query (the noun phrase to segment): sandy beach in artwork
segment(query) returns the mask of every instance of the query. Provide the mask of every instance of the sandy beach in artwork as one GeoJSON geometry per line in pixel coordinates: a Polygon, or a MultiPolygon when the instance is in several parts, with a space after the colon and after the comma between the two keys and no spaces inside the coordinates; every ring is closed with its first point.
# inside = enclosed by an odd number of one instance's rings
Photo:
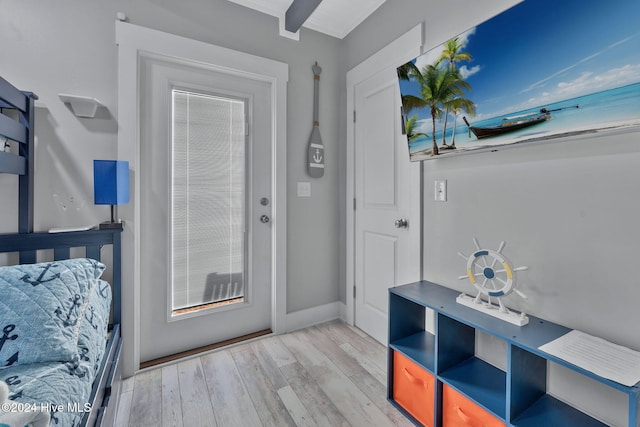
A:
{"type": "Polygon", "coordinates": [[[507,148],[511,146],[527,143],[543,142],[548,141],[561,142],[563,138],[568,138],[581,135],[594,134],[601,136],[614,133],[621,131],[636,132],[640,133],[640,118],[630,121],[614,121],[603,123],[593,127],[570,126],[560,129],[556,129],[553,133],[533,135],[523,138],[514,138],[509,142],[502,141],[496,142],[487,141],[481,145],[476,145],[469,147],[461,146],[454,149],[439,146],[439,156],[433,156],[431,148],[415,151],[410,154],[410,161],[419,161],[450,157],[449,154],[461,154],[473,152],[478,152],[490,150],[496,150],[500,147],[507,148]]]}

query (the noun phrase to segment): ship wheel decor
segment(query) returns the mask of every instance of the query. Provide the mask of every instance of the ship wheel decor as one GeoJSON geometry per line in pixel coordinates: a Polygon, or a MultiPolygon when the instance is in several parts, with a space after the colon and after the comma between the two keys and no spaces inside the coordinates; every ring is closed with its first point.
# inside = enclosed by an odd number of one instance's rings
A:
{"type": "Polygon", "coordinates": [[[462,294],[456,298],[456,302],[519,326],[525,326],[529,320],[525,314],[509,310],[500,299],[514,292],[526,300],[526,295],[515,288],[516,284],[516,277],[515,272],[527,270],[526,266],[513,268],[502,252],[505,246],[505,241],[501,242],[497,251],[481,248],[478,241],[475,237],[473,240],[477,250],[469,257],[460,252],[457,253],[467,260],[467,274],[458,278],[462,280],[468,279],[478,291],[477,297],[462,294]],[[491,298],[497,299],[498,305],[492,303],[491,298]],[[483,294],[488,301],[482,300],[483,294]]]}

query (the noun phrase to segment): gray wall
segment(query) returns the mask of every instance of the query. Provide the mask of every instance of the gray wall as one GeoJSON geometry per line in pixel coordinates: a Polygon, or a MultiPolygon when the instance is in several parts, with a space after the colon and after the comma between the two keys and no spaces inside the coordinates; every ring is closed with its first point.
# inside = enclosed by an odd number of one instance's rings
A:
{"type": "Polygon", "coordinates": [[[345,38],[345,57],[347,70],[349,70],[418,24],[424,22],[424,38],[426,50],[439,45],[451,37],[459,34],[499,13],[505,9],[519,2],[519,0],[485,0],[481,2],[466,0],[386,0],[376,11],[345,38]]]}
{"type": "MultiPolygon", "coordinates": [[[[475,249],[472,238],[477,237],[484,248],[497,249],[501,240],[508,242],[504,253],[515,266],[526,265],[530,270],[518,274],[519,288],[530,297],[525,301],[513,293],[505,303],[515,308],[616,342],[640,350],[640,339],[635,326],[640,323],[640,312],[637,308],[640,295],[635,272],[640,229],[637,225],[640,209],[637,186],[640,176],[640,155],[638,130],[605,136],[585,136],[563,141],[427,161],[424,165],[424,278],[462,291],[475,292],[470,284],[456,279],[465,273],[465,262],[456,252],[470,253],[475,249]],[[448,202],[433,202],[433,183],[434,179],[447,179],[448,202]]],[[[517,2],[498,0],[479,2],[460,0],[442,2],[411,0],[388,0],[373,15],[346,38],[345,53],[347,68],[351,68],[420,22],[425,22],[425,51],[486,20],[517,2]]]]}
{"type": "MultiPolygon", "coordinates": [[[[636,185],[640,180],[640,133],[636,130],[601,135],[576,137],[561,141],[434,160],[424,161],[424,279],[476,295],[468,281],[458,280],[458,276],[465,274],[466,261],[457,255],[458,250],[470,255],[474,250],[473,237],[477,237],[483,247],[496,250],[502,240],[507,241],[503,253],[516,266],[527,265],[530,270],[518,273],[518,287],[529,296],[526,301],[512,293],[505,302],[508,306],[595,335],[640,351],[640,335],[636,332],[640,319],[640,290],[636,273],[640,233],[640,194],[636,185]],[[433,202],[433,182],[437,179],[447,179],[448,202],[433,202]]],[[[512,0],[473,1],[469,0],[387,0],[376,12],[345,39],[344,56],[347,70],[352,68],[420,22],[424,22],[425,51],[486,20],[517,2],[512,0]]],[[[611,389],[595,384],[551,363],[548,387],[551,393],[612,425],[623,425],[627,406],[626,400],[611,389]]],[[[506,361],[506,349],[479,336],[478,341],[484,357],[499,366],[506,361]]],[[[345,292],[342,288],[341,297],[345,301],[345,292]]]]}
{"type": "MultiPolygon", "coordinates": [[[[345,299],[344,272],[344,223],[340,218],[344,205],[346,117],[345,73],[415,25],[424,21],[426,50],[517,3],[513,0],[469,1],[389,0],[343,41],[303,29],[299,43],[278,36],[276,19],[222,0],[89,2],[78,0],[4,2],[0,19],[0,75],[21,88],[39,94],[37,117],[36,229],[45,230],[51,227],[96,223],[108,217],[108,209],[92,204],[91,159],[116,157],[117,113],[117,49],[114,42],[114,22],[117,11],[125,12],[133,23],[289,63],[290,78],[288,89],[288,313],[345,299]],[[321,87],[321,128],[327,156],[325,178],[309,180],[304,169],[306,144],[311,128],[312,62],[317,60],[323,68],[321,87]],[[58,92],[96,97],[106,106],[94,120],[76,118],[57,98],[58,92]],[[312,199],[296,198],[296,182],[312,181],[312,199]]],[[[635,143],[638,133],[579,139],[559,143],[425,162],[425,188],[430,189],[434,179],[448,179],[449,201],[443,204],[431,203],[429,194],[424,198],[425,242],[424,277],[461,290],[469,287],[456,279],[465,265],[456,251],[471,252],[473,236],[492,249],[502,240],[508,241],[505,252],[514,264],[531,267],[519,279],[530,300],[522,301],[514,296],[508,303],[531,313],[640,349],[640,339],[631,326],[639,323],[640,312],[635,306],[640,298],[634,269],[639,232],[635,222],[640,213],[637,188],[640,153],[635,143]]],[[[14,205],[17,185],[14,177],[0,176],[0,232],[14,232],[17,223],[14,205]]]]}
{"type": "MultiPolygon", "coordinates": [[[[340,117],[337,106],[345,84],[345,75],[340,56],[341,40],[303,29],[299,41],[279,37],[277,19],[223,0],[155,0],[95,2],[80,0],[27,0],[19,2],[2,1],[0,19],[0,75],[21,89],[32,91],[39,95],[36,123],[36,187],[35,230],[97,223],[109,217],[108,207],[93,206],[92,159],[117,157],[117,49],[115,42],[116,12],[124,12],[132,23],[284,62],[289,64],[287,132],[288,136],[288,268],[287,311],[291,312],[333,302],[339,299],[339,236],[338,146],[340,117]],[[310,68],[315,60],[322,66],[320,113],[322,138],[326,148],[326,171],[324,178],[312,180],[305,174],[306,148],[312,125],[313,74],[310,68]],[[96,119],[77,119],[58,98],[58,92],[95,97],[105,105],[96,119]],[[312,181],[312,198],[296,198],[297,181],[312,181]]],[[[4,201],[0,207],[0,232],[14,232],[17,228],[17,214],[13,206],[17,196],[17,180],[10,176],[0,176],[0,198],[4,201]]]]}
{"type": "MultiPolygon", "coordinates": [[[[482,21],[488,19],[514,4],[519,0],[490,0],[479,2],[474,2],[467,0],[387,0],[375,12],[348,35],[344,40],[342,55],[346,73],[372,55],[420,23],[424,23],[424,46],[426,50],[440,44],[449,38],[463,32],[482,21]],[[460,11],[469,11],[465,15],[460,11]]],[[[346,122],[341,122],[342,144],[340,154],[342,165],[340,178],[341,198],[341,211],[346,212],[344,204],[346,184],[346,122]]],[[[346,304],[346,231],[344,222],[341,222],[342,231],[340,245],[341,250],[340,301],[346,304]]],[[[346,117],[346,92],[340,100],[341,109],[345,111],[342,117],[346,117]]]]}

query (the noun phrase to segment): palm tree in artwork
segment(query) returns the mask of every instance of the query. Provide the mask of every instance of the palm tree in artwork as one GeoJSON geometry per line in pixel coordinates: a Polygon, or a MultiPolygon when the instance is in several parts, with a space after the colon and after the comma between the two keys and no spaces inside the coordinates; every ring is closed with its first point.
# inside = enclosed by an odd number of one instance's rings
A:
{"type": "Polygon", "coordinates": [[[441,67],[437,63],[424,67],[420,76],[418,79],[421,84],[420,102],[429,109],[432,121],[432,155],[438,155],[439,153],[435,134],[436,128],[436,119],[441,118],[448,103],[457,98],[463,98],[465,90],[469,90],[470,86],[466,81],[462,80],[456,70],[452,71],[450,67],[441,67]]]}
{"type": "Polygon", "coordinates": [[[448,147],[455,148],[455,135],[456,123],[458,114],[462,111],[466,112],[471,117],[475,116],[476,108],[474,103],[468,99],[460,97],[450,100],[447,104],[447,108],[454,116],[454,120],[453,127],[454,131],[452,137],[451,145],[448,147]]]}
{"type": "Polygon", "coordinates": [[[428,134],[421,132],[416,132],[417,113],[406,119],[405,126],[405,132],[409,143],[416,141],[419,137],[423,137],[428,138],[428,134]]]}
{"type": "Polygon", "coordinates": [[[451,71],[454,71],[456,67],[455,64],[456,62],[465,61],[471,61],[472,57],[470,53],[466,52],[459,52],[465,45],[465,43],[460,41],[458,37],[454,38],[449,40],[444,44],[444,47],[440,57],[441,60],[448,60],[451,71]]]}
{"type": "MultiPolygon", "coordinates": [[[[410,61],[397,68],[398,79],[408,81],[414,79],[421,80],[421,72],[414,62],[410,61]]],[[[424,108],[426,105],[423,100],[418,97],[411,95],[402,95],[402,100],[403,114],[408,115],[413,109],[424,108]]],[[[410,120],[407,117],[407,122],[410,120]]]]}
{"type": "Polygon", "coordinates": [[[410,61],[397,68],[398,79],[407,81],[416,76],[420,74],[420,70],[415,64],[414,62],[410,61]]]}
{"type": "MultiPolygon", "coordinates": [[[[456,63],[463,61],[471,61],[472,57],[470,53],[460,51],[466,44],[457,37],[455,37],[447,41],[444,46],[438,61],[446,60],[449,64],[449,68],[452,73],[456,72],[456,63]]],[[[447,148],[446,137],[446,132],[449,113],[451,111],[448,107],[443,115],[445,116],[444,123],[444,127],[442,137],[442,145],[447,148]]],[[[455,147],[455,143],[453,143],[451,147],[455,147]]],[[[455,137],[455,131],[454,133],[454,139],[455,137]]]]}

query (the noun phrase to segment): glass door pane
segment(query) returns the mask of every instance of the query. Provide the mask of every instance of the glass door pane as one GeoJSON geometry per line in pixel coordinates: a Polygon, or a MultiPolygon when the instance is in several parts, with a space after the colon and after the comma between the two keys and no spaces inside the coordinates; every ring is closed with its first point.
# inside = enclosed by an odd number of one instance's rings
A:
{"type": "Polygon", "coordinates": [[[245,101],[236,99],[185,90],[172,89],[172,219],[172,306],[174,315],[223,304],[243,301],[245,293],[245,241],[246,125],[245,101]]]}

